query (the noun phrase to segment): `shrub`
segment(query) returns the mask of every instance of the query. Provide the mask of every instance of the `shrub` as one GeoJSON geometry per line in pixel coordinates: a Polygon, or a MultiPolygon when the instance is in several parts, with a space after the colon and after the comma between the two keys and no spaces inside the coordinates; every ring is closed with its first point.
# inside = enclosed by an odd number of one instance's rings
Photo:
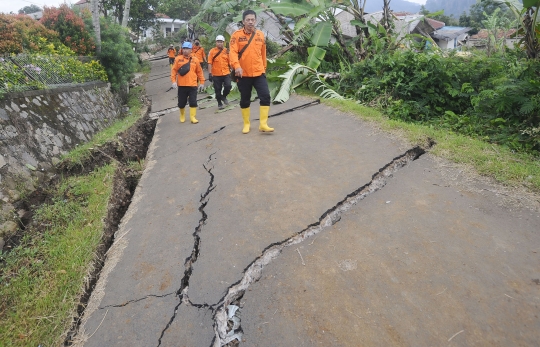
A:
{"type": "MultiPolygon", "coordinates": [[[[122,85],[128,83],[138,66],[138,60],[132,46],[126,29],[106,18],[101,18],[101,52],[98,56],[107,73],[108,79],[114,91],[118,91],[122,85]]],[[[85,22],[91,29],[91,18],[85,22]]]]}
{"type": "Polygon", "coordinates": [[[500,57],[487,57],[483,55],[458,56],[453,54],[445,55],[430,52],[420,53],[407,50],[376,54],[369,59],[355,64],[350,72],[344,73],[339,88],[342,93],[353,97],[364,103],[379,106],[391,117],[407,121],[427,123],[508,146],[512,149],[539,153],[540,149],[537,129],[540,125],[540,84],[538,80],[540,73],[540,63],[526,63],[516,59],[515,55],[500,57]]]}
{"type": "Polygon", "coordinates": [[[62,42],[68,47],[78,54],[83,56],[88,55],[93,55],[95,47],[94,39],[86,28],[83,19],[75,14],[67,5],[63,4],[59,8],[51,7],[44,7],[43,16],[41,19],[41,23],[46,27],[57,32],[62,42]]]}
{"type": "Polygon", "coordinates": [[[0,41],[0,54],[36,53],[53,54],[71,55],[74,53],[63,45],[60,41],[58,33],[45,27],[44,25],[26,15],[14,15],[0,14],[0,37],[3,37],[0,41]]]}

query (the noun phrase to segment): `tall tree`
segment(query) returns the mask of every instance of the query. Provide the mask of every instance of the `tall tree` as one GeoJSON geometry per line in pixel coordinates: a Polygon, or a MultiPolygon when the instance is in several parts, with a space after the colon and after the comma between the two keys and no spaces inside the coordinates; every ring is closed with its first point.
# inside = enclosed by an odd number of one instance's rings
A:
{"type": "Polygon", "coordinates": [[[500,16],[505,18],[509,21],[513,21],[514,17],[511,11],[505,5],[491,0],[483,1],[474,4],[469,8],[469,13],[463,12],[459,19],[459,25],[472,28],[472,30],[468,33],[472,35],[478,33],[480,29],[484,28],[482,22],[485,18],[484,13],[490,16],[498,9],[500,10],[499,15],[500,16]]]}
{"type": "Polygon", "coordinates": [[[126,0],[125,3],[123,15],[121,27],[127,27],[131,3],[131,0],[126,0]]]}
{"type": "Polygon", "coordinates": [[[199,12],[202,7],[202,0],[163,0],[159,6],[158,10],[172,18],[176,19],[185,20],[189,20],[193,17],[199,12]]]}
{"type": "Polygon", "coordinates": [[[122,22],[126,21],[127,22],[129,18],[128,27],[139,36],[141,36],[142,31],[147,29],[155,25],[157,17],[156,16],[157,9],[160,3],[160,0],[130,0],[130,5],[129,16],[128,18],[125,14],[122,22]]]}
{"type": "Polygon", "coordinates": [[[95,35],[96,45],[96,53],[99,55],[101,52],[101,36],[100,23],[99,4],[99,0],[91,0],[91,4],[92,22],[95,35]]]}
{"type": "Polygon", "coordinates": [[[42,11],[43,10],[39,7],[33,4],[32,5],[23,7],[24,8],[19,9],[18,13],[21,14],[29,14],[42,11]]]}

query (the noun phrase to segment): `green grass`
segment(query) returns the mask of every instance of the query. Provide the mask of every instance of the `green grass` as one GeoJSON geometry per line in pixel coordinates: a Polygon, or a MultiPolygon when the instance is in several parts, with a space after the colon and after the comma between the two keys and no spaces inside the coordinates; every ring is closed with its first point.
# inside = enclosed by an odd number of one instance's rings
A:
{"type": "Polygon", "coordinates": [[[139,86],[131,89],[128,98],[127,106],[130,108],[127,116],[114,122],[111,126],[95,134],[91,141],[77,147],[61,158],[74,163],[79,163],[90,157],[91,149],[98,147],[109,141],[114,140],[118,134],[130,128],[141,116],[141,112],[143,104],[140,100],[140,97],[144,92],[143,86],[139,86]]]}
{"type": "Polygon", "coordinates": [[[107,206],[112,187],[112,181],[115,165],[106,165],[85,176],[72,177],[62,182],[54,195],[54,203],[42,206],[34,216],[38,224],[46,226],[46,232],[30,232],[25,235],[20,245],[10,252],[2,256],[4,263],[0,277],[0,346],[60,346],[62,342],[62,334],[69,328],[72,315],[77,306],[85,280],[103,233],[103,219],[107,212],[107,206]]]}
{"type": "MultiPolygon", "coordinates": [[[[62,181],[52,194],[54,203],[40,207],[33,219],[39,225],[45,226],[46,231],[28,230],[21,241],[20,245],[8,253],[0,255],[3,262],[0,269],[0,347],[17,346],[59,346],[63,344],[63,333],[70,328],[71,318],[77,307],[85,280],[95,256],[95,251],[101,241],[103,230],[103,220],[107,212],[107,205],[111,192],[115,165],[111,164],[97,169],[88,175],[72,177],[62,181]]],[[[140,97],[144,91],[142,87],[131,89],[128,102],[130,114],[94,136],[92,141],[73,150],[64,158],[78,163],[90,155],[90,148],[115,140],[118,134],[126,130],[136,122],[141,116],[142,105],[140,97]]],[[[128,164],[134,169],[139,170],[143,168],[144,161],[128,164]]]]}
{"type": "MultiPolygon", "coordinates": [[[[515,153],[504,147],[482,141],[448,131],[426,126],[390,119],[379,111],[359,104],[351,100],[321,99],[322,103],[335,108],[341,111],[353,114],[362,119],[376,123],[381,129],[401,136],[413,144],[425,144],[428,138],[437,142],[430,152],[440,157],[445,158],[456,163],[468,165],[482,175],[494,178],[501,183],[512,186],[524,186],[535,192],[540,192],[540,161],[531,155],[515,153]]],[[[306,90],[298,90],[299,94],[312,97],[316,95],[306,90]]]]}
{"type": "Polygon", "coordinates": [[[149,61],[145,60],[146,61],[142,61],[139,65],[137,71],[138,72],[149,74],[151,70],[151,65],[149,61]]]}

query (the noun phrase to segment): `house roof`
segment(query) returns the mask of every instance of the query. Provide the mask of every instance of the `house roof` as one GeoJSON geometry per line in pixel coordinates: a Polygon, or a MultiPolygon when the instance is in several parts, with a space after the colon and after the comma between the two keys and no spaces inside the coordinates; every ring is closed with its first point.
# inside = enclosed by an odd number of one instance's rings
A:
{"type": "Polygon", "coordinates": [[[445,27],[445,23],[440,21],[429,18],[426,18],[426,19],[431,26],[436,30],[440,29],[441,28],[445,27]]]}
{"type": "Polygon", "coordinates": [[[403,11],[399,12],[393,12],[393,13],[396,17],[405,16],[410,16],[415,14],[409,12],[403,11]]]}
{"type": "Polygon", "coordinates": [[[431,34],[432,37],[436,39],[443,40],[447,41],[452,40],[469,31],[473,28],[465,27],[446,26],[442,28],[437,30],[431,34]]]}
{"type": "Polygon", "coordinates": [[[162,13],[156,13],[156,18],[160,18],[169,19],[172,18],[167,15],[162,13]]]}
{"type": "MultiPolygon", "coordinates": [[[[506,31],[500,30],[497,33],[497,38],[499,39],[504,38],[508,38],[513,35],[516,31],[516,29],[510,29],[506,31]]],[[[482,29],[476,34],[471,36],[470,39],[487,39],[489,34],[489,33],[486,29],[482,29]]]]}
{"type": "Polygon", "coordinates": [[[80,0],[73,5],[80,5],[85,4],[90,2],[90,0],[80,0]]]}
{"type": "Polygon", "coordinates": [[[27,16],[28,16],[34,19],[34,20],[38,20],[42,18],[43,16],[43,12],[41,11],[37,12],[27,14],[27,16]]]}

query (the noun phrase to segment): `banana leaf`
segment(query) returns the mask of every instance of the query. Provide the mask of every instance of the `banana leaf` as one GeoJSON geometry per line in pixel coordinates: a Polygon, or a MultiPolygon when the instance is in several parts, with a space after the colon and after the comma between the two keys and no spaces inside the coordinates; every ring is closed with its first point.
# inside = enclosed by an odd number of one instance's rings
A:
{"type": "Polygon", "coordinates": [[[275,1],[270,1],[266,2],[270,10],[272,10],[275,14],[279,14],[287,16],[300,16],[309,13],[312,8],[313,7],[306,4],[308,3],[302,3],[294,2],[290,0],[282,0],[278,3],[274,2],[275,1]]]}
{"type": "Polygon", "coordinates": [[[526,8],[535,7],[539,7],[540,5],[540,0],[523,0],[523,6],[526,8]]]}
{"type": "Polygon", "coordinates": [[[332,24],[328,22],[318,22],[313,29],[313,34],[311,37],[311,41],[314,46],[327,47],[330,41],[332,30],[332,24]]]}
{"type": "Polygon", "coordinates": [[[308,54],[309,54],[307,63],[305,64],[309,67],[313,69],[317,69],[320,65],[325,55],[326,51],[319,47],[315,46],[313,47],[309,47],[308,50],[308,54]]]}

